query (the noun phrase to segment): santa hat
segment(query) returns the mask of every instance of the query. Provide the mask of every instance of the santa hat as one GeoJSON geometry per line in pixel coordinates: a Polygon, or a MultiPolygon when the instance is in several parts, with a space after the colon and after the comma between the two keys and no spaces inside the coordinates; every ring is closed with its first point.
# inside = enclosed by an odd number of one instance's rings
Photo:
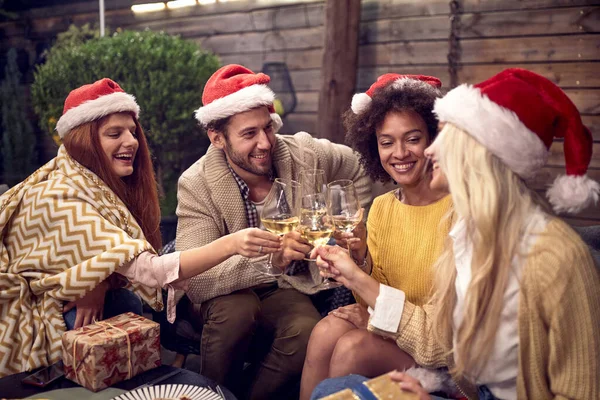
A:
{"type": "Polygon", "coordinates": [[[441,94],[439,90],[442,84],[438,78],[422,75],[404,75],[392,73],[388,73],[378,77],[377,81],[364,93],[355,94],[352,99],[351,106],[352,111],[356,114],[361,113],[369,108],[374,94],[378,90],[389,85],[396,90],[401,90],[408,86],[415,86],[427,91],[432,91],[437,97],[441,94]]]}
{"type": "Polygon", "coordinates": [[[464,84],[450,91],[445,97],[436,100],[434,111],[441,121],[449,122],[470,134],[518,175],[524,179],[532,177],[546,164],[553,138],[564,138],[564,151],[566,163],[566,175],[557,177],[546,193],[556,212],[577,212],[598,201],[600,190],[600,184],[585,175],[591,159],[593,139],[589,130],[583,125],[577,108],[561,89],[547,79],[530,71],[514,68],[508,69],[485,81],[473,86],[464,84]]]}
{"type": "Polygon", "coordinates": [[[70,92],[65,101],[63,114],[57,122],[56,129],[61,139],[74,128],[82,124],[96,120],[113,113],[120,112],[133,112],[138,119],[140,109],[133,96],[124,92],[122,88],[115,82],[108,78],[104,78],[91,84],[82,86],[70,92]]]}
{"type": "Polygon", "coordinates": [[[281,118],[275,111],[273,105],[275,94],[267,85],[271,79],[268,75],[261,73],[256,73],[240,65],[232,64],[221,68],[214,73],[207,82],[204,88],[202,99],[203,106],[195,111],[195,118],[205,127],[211,122],[262,106],[268,107],[274,126],[275,131],[279,130],[283,124],[281,118]]]}

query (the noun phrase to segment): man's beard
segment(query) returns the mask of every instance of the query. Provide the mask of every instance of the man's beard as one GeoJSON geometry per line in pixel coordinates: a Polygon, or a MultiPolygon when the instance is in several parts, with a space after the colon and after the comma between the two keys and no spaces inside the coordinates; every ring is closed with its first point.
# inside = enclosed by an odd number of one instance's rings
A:
{"type": "MultiPolygon", "coordinates": [[[[260,176],[270,176],[272,172],[272,165],[267,166],[269,167],[261,168],[256,166],[251,163],[251,161],[240,155],[231,149],[228,145],[225,150],[230,159],[233,164],[247,172],[260,176]]],[[[271,152],[269,152],[269,157],[271,157],[271,152]]]]}

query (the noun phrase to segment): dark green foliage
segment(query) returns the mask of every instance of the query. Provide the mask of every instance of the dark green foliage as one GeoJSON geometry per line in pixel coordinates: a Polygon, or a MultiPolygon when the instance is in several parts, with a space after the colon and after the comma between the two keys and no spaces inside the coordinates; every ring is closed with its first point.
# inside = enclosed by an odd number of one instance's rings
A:
{"type": "Polygon", "coordinates": [[[2,130],[2,144],[1,149],[4,181],[11,186],[23,180],[35,170],[33,161],[35,144],[35,138],[32,125],[26,111],[25,87],[20,84],[22,75],[17,66],[17,51],[13,48],[8,51],[4,79],[0,85],[0,95],[2,130]]]}
{"type": "Polygon", "coordinates": [[[126,31],[102,38],[94,38],[79,44],[77,38],[71,39],[78,34],[74,31],[68,38],[64,38],[48,52],[46,63],[36,69],[32,91],[32,99],[35,110],[40,118],[40,127],[52,134],[62,111],[64,101],[70,90],[105,77],[109,77],[119,83],[125,91],[135,96],[141,108],[140,118],[149,140],[159,181],[165,193],[162,205],[163,215],[174,214],[176,203],[176,182],[183,170],[203,154],[208,146],[208,140],[197,125],[192,112],[201,105],[201,95],[206,81],[219,67],[218,57],[202,50],[193,42],[165,34],[148,31],[140,32],[126,31]],[[68,40],[73,40],[74,44],[69,44],[68,40]]]}

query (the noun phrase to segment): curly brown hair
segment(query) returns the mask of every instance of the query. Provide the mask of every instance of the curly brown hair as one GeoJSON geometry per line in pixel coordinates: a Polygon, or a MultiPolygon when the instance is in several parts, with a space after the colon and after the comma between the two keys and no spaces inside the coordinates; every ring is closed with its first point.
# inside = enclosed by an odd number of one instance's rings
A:
{"type": "Polygon", "coordinates": [[[441,91],[429,84],[413,79],[402,81],[402,85],[393,82],[374,92],[369,108],[357,115],[350,109],[343,114],[343,121],[346,132],[346,143],[360,155],[360,162],[368,175],[375,181],[389,182],[391,178],[380,163],[376,134],[376,129],[380,127],[389,112],[414,111],[423,119],[428,129],[429,143],[433,141],[437,133],[438,120],[432,111],[436,97],[441,97],[441,91]]]}

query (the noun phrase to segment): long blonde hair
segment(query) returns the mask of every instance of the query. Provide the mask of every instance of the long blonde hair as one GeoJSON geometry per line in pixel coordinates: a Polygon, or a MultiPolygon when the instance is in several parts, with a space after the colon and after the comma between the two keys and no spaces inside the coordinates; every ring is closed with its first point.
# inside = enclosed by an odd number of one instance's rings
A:
{"type": "MultiPolygon", "coordinates": [[[[456,329],[456,342],[451,349],[455,362],[453,374],[473,381],[485,365],[492,351],[503,305],[503,298],[507,286],[512,260],[518,253],[525,221],[536,205],[543,204],[539,196],[525,186],[525,182],[508,168],[504,163],[468,134],[448,122],[438,136],[438,162],[447,179],[456,212],[466,223],[468,237],[473,247],[471,270],[472,277],[466,295],[462,323],[456,329]]],[[[436,308],[433,327],[435,336],[442,343],[452,343],[453,331],[453,313],[456,303],[456,292],[455,287],[456,269],[452,243],[449,239],[444,251],[436,264],[435,292],[432,299],[436,308]]]]}

